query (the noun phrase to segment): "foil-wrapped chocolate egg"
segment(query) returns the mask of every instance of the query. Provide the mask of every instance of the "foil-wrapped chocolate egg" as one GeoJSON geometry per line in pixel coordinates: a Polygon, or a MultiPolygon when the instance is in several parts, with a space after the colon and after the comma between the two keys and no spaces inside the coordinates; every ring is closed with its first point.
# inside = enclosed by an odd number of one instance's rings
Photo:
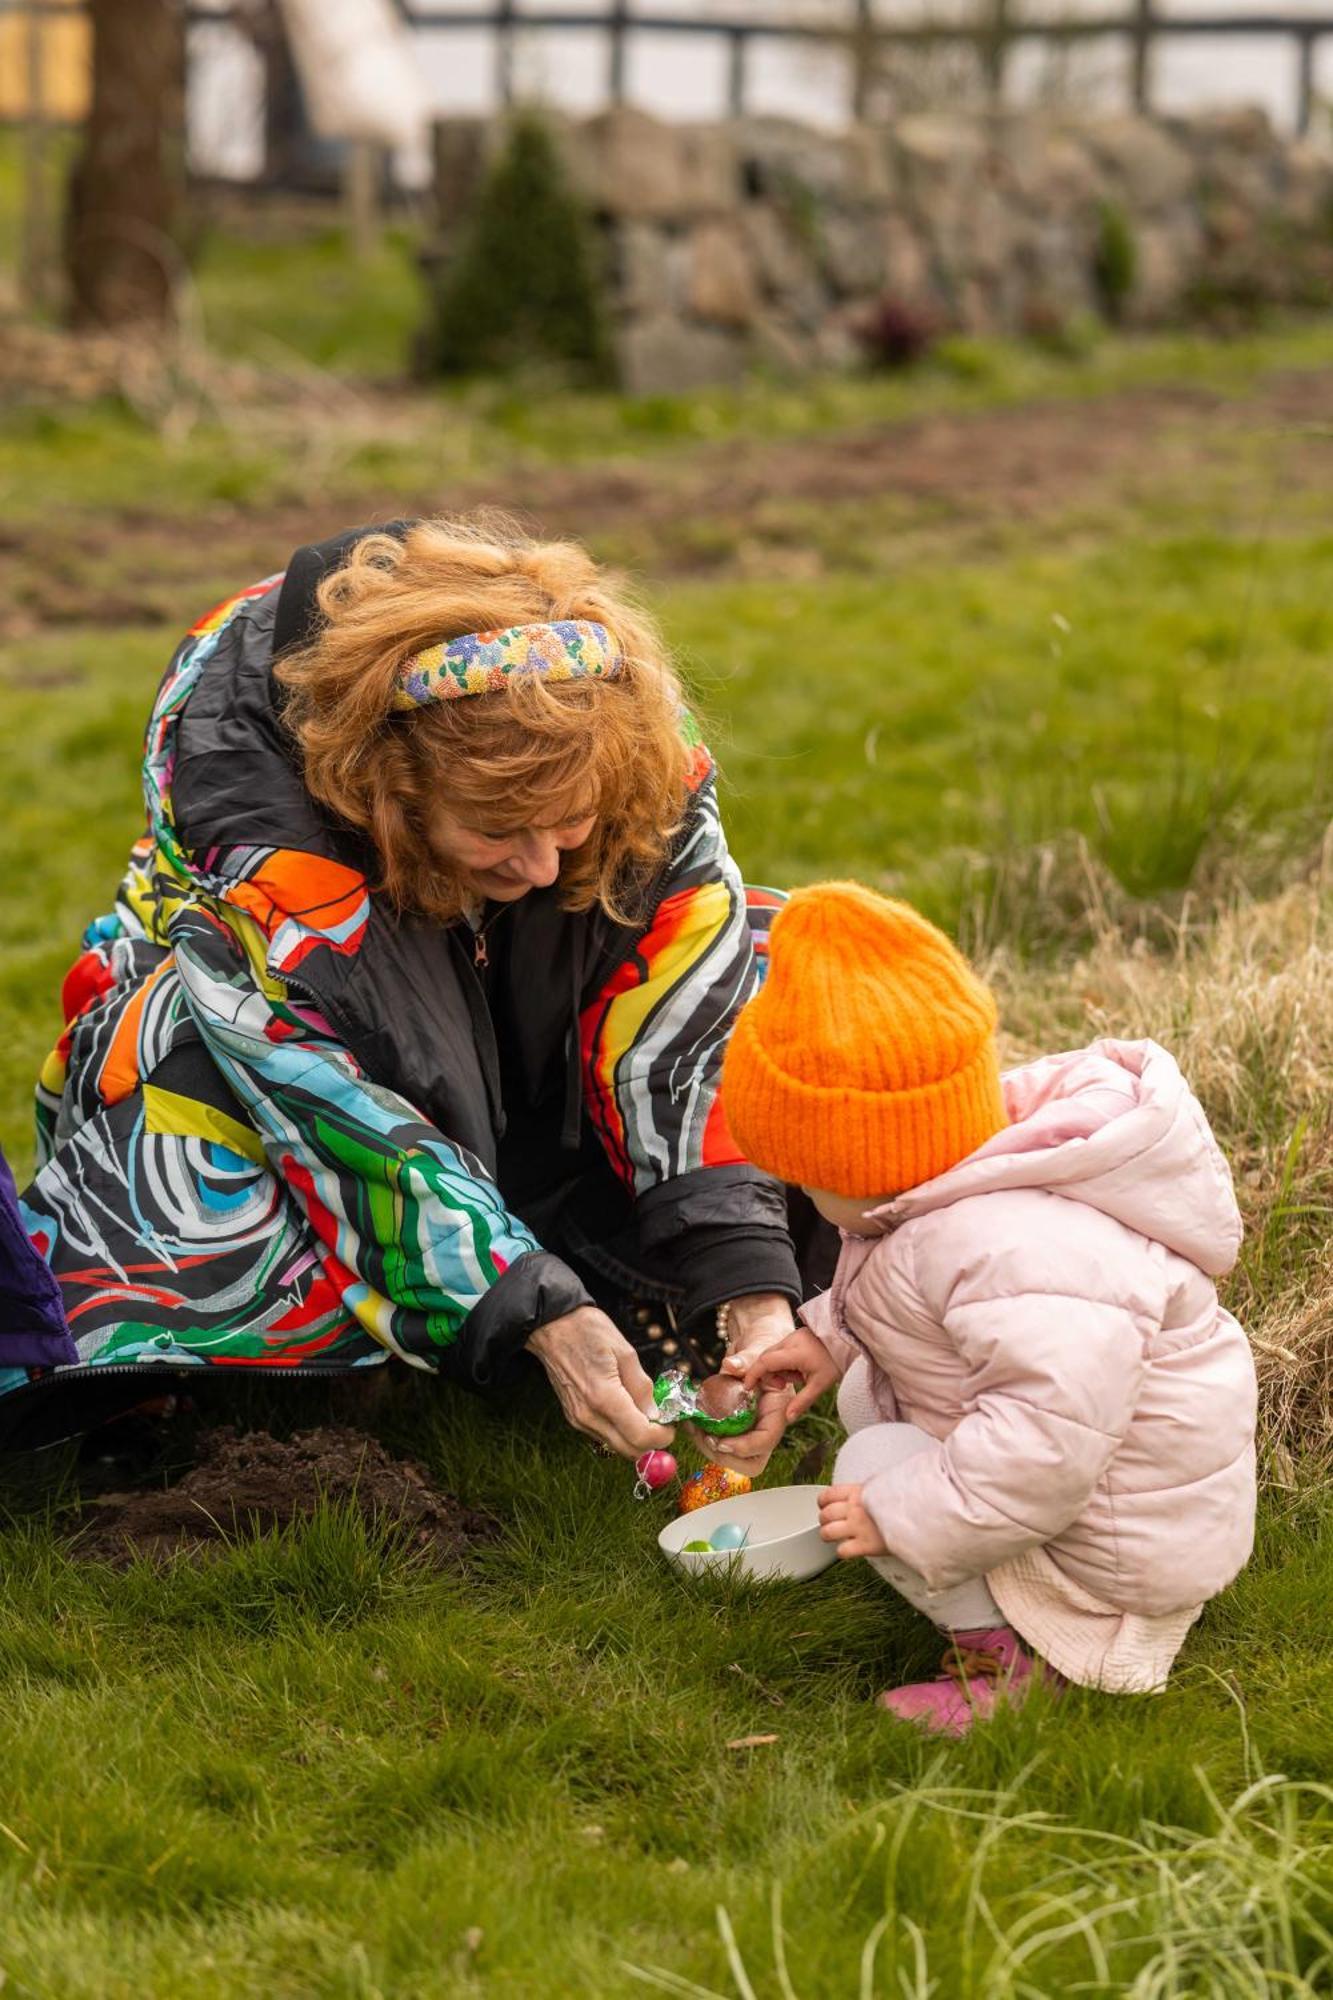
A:
{"type": "Polygon", "coordinates": [[[650,1492],[655,1492],[675,1479],[678,1469],[677,1461],[672,1453],[658,1449],[642,1454],[635,1462],[635,1470],[639,1482],[650,1492]]]}
{"type": "Polygon", "coordinates": [[[752,1491],[752,1482],[747,1476],[715,1464],[711,1464],[683,1480],[679,1498],[679,1511],[689,1513],[717,1501],[733,1498],[752,1491]]]}
{"type": "Polygon", "coordinates": [[[683,1420],[694,1422],[700,1430],[714,1436],[740,1435],[753,1427],[757,1417],[757,1399],[735,1378],[717,1374],[700,1383],[693,1382],[684,1366],[667,1370],[656,1379],[653,1392],[658,1422],[673,1424],[683,1420]]]}
{"type": "Polygon", "coordinates": [[[699,1429],[712,1436],[728,1437],[740,1435],[752,1429],[757,1421],[757,1402],[755,1396],[731,1378],[716,1376],[703,1381],[698,1387],[698,1405],[693,1421],[699,1429]]]}

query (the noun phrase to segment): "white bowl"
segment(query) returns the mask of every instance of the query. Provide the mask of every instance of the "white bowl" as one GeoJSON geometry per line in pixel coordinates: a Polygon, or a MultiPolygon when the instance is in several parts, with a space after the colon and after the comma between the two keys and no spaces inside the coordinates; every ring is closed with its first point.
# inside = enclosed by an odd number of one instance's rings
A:
{"type": "Polygon", "coordinates": [[[799,1580],[813,1577],[836,1560],[836,1545],[822,1541],[819,1533],[818,1486],[812,1484],[761,1489],[715,1502],[672,1520],[659,1532],[659,1545],[669,1559],[683,1569],[693,1571],[715,1570],[759,1577],[785,1577],[799,1580]],[[749,1531],[745,1545],[735,1549],[687,1552],[682,1545],[691,1540],[707,1540],[726,1521],[749,1531]]]}

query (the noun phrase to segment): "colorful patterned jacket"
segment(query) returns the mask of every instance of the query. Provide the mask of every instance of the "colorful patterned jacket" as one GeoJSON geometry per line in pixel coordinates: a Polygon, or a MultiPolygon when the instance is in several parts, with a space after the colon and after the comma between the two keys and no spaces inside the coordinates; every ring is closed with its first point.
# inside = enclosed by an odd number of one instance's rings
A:
{"type": "MultiPolygon", "coordinates": [[[[597,1155],[613,1167],[632,1237],[659,1260],[669,1248],[687,1326],[733,1294],[769,1290],[799,1296],[782,1191],[739,1158],[717,1102],[725,1035],[758,977],[745,893],[720,827],[711,759],[698,748],[685,823],[634,927],[561,911],[555,891],[533,891],[504,913],[486,991],[474,967],[471,931],[398,918],[369,885],[373,858],[307,794],[274,703],[275,620],[292,631],[308,613],[275,576],[229,600],[191,631],[169,665],[150,720],[143,768],[149,833],[134,851],[116,911],[66,986],[73,1023],[42,1081],[40,1120],[48,1159],[81,1114],[62,1066],[83,1014],[133,965],[138,984],[93,1061],[79,1064],[78,1090],[106,1103],[137,1089],[180,1129],[183,1095],[202,1100],[198,1128],[264,1160],[313,1233],[330,1289],[366,1334],[401,1359],[484,1383],[537,1326],[587,1300],[584,1283],[515,1212],[597,1155]],[[173,1051],[203,1041],[217,1088],[172,1086],[173,1051]]],[[[309,601],[321,566],[301,551],[291,571],[309,601]]]]}

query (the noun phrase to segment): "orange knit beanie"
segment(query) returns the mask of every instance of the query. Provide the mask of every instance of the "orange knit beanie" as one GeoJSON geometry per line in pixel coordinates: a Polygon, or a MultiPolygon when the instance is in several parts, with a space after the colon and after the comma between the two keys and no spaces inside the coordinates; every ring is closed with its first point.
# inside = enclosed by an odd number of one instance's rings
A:
{"type": "Polygon", "coordinates": [[[726,1118],[738,1146],[752,1162],[785,1181],[860,1199],[905,1191],[954,1166],[1007,1124],[1000,1088],[994,999],[951,942],[914,909],[852,882],[833,882],[795,891],[773,923],[767,981],[739,1014],[724,1060],[722,1096],[726,1118]]]}

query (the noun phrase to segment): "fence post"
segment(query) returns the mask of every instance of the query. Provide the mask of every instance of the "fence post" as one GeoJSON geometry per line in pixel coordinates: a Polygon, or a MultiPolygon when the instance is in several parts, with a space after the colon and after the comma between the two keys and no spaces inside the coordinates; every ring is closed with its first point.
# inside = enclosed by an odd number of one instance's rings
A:
{"type": "Polygon", "coordinates": [[[382,161],[380,148],[371,141],[356,139],[348,143],[344,165],[343,190],[349,239],[354,259],[363,264],[372,257],[378,245],[379,203],[382,161]]]}
{"type": "Polygon", "coordinates": [[[501,105],[507,107],[512,104],[514,93],[514,0],[497,0],[495,16],[496,38],[496,94],[501,105]]]}
{"type": "Polygon", "coordinates": [[[1153,0],[1135,0],[1132,29],[1131,90],[1133,107],[1139,114],[1145,114],[1151,109],[1151,60],[1155,23],[1153,13],[1153,0]]]}
{"type": "Polygon", "coordinates": [[[1302,138],[1308,136],[1312,122],[1315,91],[1315,63],[1316,33],[1312,31],[1302,31],[1298,33],[1297,134],[1302,138]]]}
{"type": "Polygon", "coordinates": [[[855,0],[855,13],[852,34],[852,113],[854,121],[863,122],[867,111],[875,49],[874,25],[872,12],[873,0],[855,0]]]}
{"type": "Polygon", "coordinates": [[[607,18],[609,47],[608,94],[612,104],[619,105],[625,102],[626,74],[626,31],[628,19],[628,0],[611,0],[607,18]]]}
{"type": "Polygon", "coordinates": [[[979,39],[988,98],[993,109],[999,109],[1003,103],[1005,74],[1009,45],[1010,0],[982,0],[985,19],[979,39]]]}
{"type": "Polygon", "coordinates": [[[746,58],[747,36],[744,30],[734,29],[729,37],[728,92],[729,115],[738,119],[744,115],[746,90],[746,58]]]}

